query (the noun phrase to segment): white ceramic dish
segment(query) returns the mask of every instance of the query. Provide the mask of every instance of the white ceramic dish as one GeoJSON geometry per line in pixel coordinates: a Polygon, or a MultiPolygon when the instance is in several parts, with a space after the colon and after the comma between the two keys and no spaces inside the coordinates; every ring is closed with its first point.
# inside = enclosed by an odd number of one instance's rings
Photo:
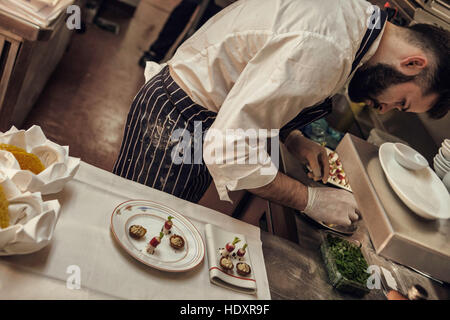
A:
{"type": "Polygon", "coordinates": [[[446,188],[443,183],[436,174],[430,167],[420,170],[411,171],[398,164],[394,157],[394,150],[393,143],[384,143],[379,150],[379,157],[381,165],[388,181],[394,191],[405,204],[414,212],[424,218],[429,219],[446,219],[450,218],[450,196],[446,188]]]}
{"type": "Polygon", "coordinates": [[[167,207],[151,201],[143,200],[132,200],[120,204],[113,212],[111,218],[111,229],[118,243],[133,257],[139,261],[147,265],[163,271],[174,272],[183,272],[193,269],[203,261],[205,253],[205,246],[202,237],[196,228],[189,220],[179,213],[167,207]],[[154,236],[158,236],[168,216],[173,216],[173,226],[169,235],[165,235],[153,254],[147,253],[146,247],[149,242],[154,236]],[[129,227],[132,225],[141,225],[148,231],[142,239],[136,240],[129,235],[129,227]],[[177,250],[170,247],[169,240],[170,236],[176,234],[182,236],[185,241],[185,245],[183,249],[177,250]]]}
{"type": "Polygon", "coordinates": [[[450,192],[450,172],[447,172],[443,179],[443,182],[449,192],[450,192]]]}
{"type": "Polygon", "coordinates": [[[395,143],[394,148],[395,152],[394,155],[397,162],[404,167],[413,170],[419,170],[428,167],[428,162],[421,154],[411,147],[401,143],[395,143]]]}
{"type": "Polygon", "coordinates": [[[447,172],[435,161],[437,160],[434,160],[434,168],[436,173],[440,179],[444,179],[443,178],[447,172]]]}
{"type": "Polygon", "coordinates": [[[439,154],[438,153],[435,157],[437,162],[445,169],[448,171],[449,169],[450,171],[450,162],[448,162],[439,154]]]}
{"type": "Polygon", "coordinates": [[[447,146],[447,148],[450,148],[450,139],[446,139],[443,141],[443,145],[447,146]]]}
{"type": "Polygon", "coordinates": [[[440,152],[446,160],[450,161],[450,147],[447,147],[443,145],[439,150],[440,150],[440,152]]]}

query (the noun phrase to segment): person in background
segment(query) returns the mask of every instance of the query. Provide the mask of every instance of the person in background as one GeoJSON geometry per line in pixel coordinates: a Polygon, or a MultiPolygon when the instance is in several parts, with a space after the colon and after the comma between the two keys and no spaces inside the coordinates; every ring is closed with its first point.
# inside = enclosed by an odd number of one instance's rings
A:
{"type": "MultiPolygon", "coordinates": [[[[164,25],[155,42],[150,47],[148,51],[145,51],[139,61],[139,65],[144,68],[147,61],[161,62],[164,58],[176,40],[184,30],[196,9],[201,4],[202,0],[182,0],[171,13],[164,25]]],[[[236,0],[218,0],[214,1],[210,0],[196,28],[201,27],[205,22],[222,9],[236,0]]]]}

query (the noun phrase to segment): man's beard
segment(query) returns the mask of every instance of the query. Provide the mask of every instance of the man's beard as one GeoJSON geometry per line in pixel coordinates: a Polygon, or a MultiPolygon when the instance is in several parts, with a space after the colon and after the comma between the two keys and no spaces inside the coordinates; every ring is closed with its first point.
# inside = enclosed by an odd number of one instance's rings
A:
{"type": "Polygon", "coordinates": [[[408,76],[396,70],[392,67],[382,63],[362,69],[361,68],[357,70],[349,84],[348,90],[348,94],[351,100],[355,102],[363,102],[367,100],[373,101],[374,105],[378,105],[377,97],[385,90],[391,86],[394,85],[411,81],[415,79],[415,76],[408,76]]]}

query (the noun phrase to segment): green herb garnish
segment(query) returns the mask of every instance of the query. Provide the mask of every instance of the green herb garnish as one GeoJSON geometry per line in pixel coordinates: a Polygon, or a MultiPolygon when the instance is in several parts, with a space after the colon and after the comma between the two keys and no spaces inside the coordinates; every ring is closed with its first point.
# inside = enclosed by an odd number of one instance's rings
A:
{"type": "Polygon", "coordinates": [[[349,280],[355,281],[364,285],[366,285],[367,280],[370,275],[366,272],[368,265],[365,259],[362,254],[361,249],[347,241],[338,237],[334,237],[329,234],[326,237],[330,247],[330,251],[334,258],[337,267],[339,272],[345,277],[349,280]]]}

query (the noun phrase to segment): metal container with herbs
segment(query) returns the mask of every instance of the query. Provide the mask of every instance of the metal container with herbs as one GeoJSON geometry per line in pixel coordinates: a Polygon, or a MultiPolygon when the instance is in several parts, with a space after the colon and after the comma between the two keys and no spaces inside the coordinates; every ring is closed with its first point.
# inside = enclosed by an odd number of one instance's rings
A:
{"type": "Polygon", "coordinates": [[[356,244],[346,240],[340,236],[332,234],[328,232],[323,232],[323,240],[320,249],[328,274],[331,284],[338,290],[344,292],[361,296],[369,292],[367,285],[367,281],[370,275],[367,271],[368,267],[368,264],[361,250],[361,247],[356,244]]]}

